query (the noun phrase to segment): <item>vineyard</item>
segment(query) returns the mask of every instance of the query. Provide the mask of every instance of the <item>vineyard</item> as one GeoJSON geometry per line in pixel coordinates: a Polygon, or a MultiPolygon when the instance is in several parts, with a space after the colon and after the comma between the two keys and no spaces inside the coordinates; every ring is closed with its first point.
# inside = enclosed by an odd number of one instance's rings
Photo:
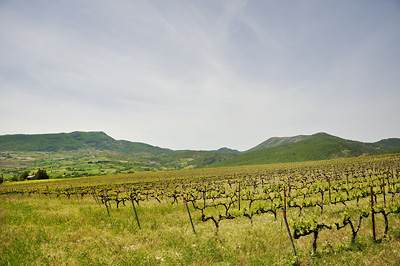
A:
{"type": "MultiPolygon", "coordinates": [[[[18,227],[44,226],[38,232],[44,238],[36,258],[25,257],[27,265],[36,260],[36,264],[66,264],[66,260],[73,264],[108,265],[117,262],[122,265],[142,264],[185,265],[215,264],[226,265],[248,265],[333,264],[358,265],[399,264],[400,224],[400,175],[398,167],[398,154],[312,162],[208,169],[153,172],[52,181],[11,183],[0,186],[2,239],[1,264],[12,263],[12,256],[23,256],[16,251],[11,252],[14,243],[22,240],[14,235],[18,227]],[[54,232],[62,230],[66,235],[73,234],[67,224],[74,225],[81,235],[86,235],[85,241],[78,237],[80,248],[86,250],[86,255],[82,257],[70,240],[64,240],[54,232]],[[96,241],[94,234],[101,234],[103,252],[112,260],[106,259],[99,254],[91,254],[91,249],[96,241]],[[53,219],[37,220],[31,216],[40,215],[47,211],[53,219]],[[61,250],[46,257],[45,247],[53,244],[52,249],[61,250]],[[57,209],[68,208],[68,212],[79,220],[75,224],[67,214],[57,209]],[[112,238],[130,237],[117,244],[111,244],[112,238]],[[68,257],[65,251],[66,247],[80,256],[68,257]],[[28,208],[31,215],[17,218],[23,212],[22,208],[28,208]],[[86,241],[87,248],[82,246],[82,242],[86,241]],[[13,209],[17,209],[14,218],[13,209]],[[79,224],[88,226],[83,228],[79,224]]],[[[21,252],[31,250],[26,246],[21,252]]]]}

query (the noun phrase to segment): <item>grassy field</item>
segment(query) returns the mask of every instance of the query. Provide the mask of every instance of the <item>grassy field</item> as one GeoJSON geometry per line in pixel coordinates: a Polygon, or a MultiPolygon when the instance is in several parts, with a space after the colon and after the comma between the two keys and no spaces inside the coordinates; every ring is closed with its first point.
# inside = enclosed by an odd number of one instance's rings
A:
{"type": "MultiPolygon", "coordinates": [[[[217,236],[212,222],[202,222],[199,213],[191,208],[196,234],[194,234],[184,204],[159,203],[154,200],[143,202],[137,208],[141,229],[137,224],[131,203],[118,207],[112,205],[109,218],[104,204],[99,206],[91,196],[86,196],[82,199],[61,197],[57,198],[35,195],[30,197],[18,195],[1,195],[0,200],[0,233],[1,237],[0,258],[0,265],[400,265],[400,218],[398,214],[389,216],[390,222],[390,229],[387,237],[383,237],[383,219],[377,214],[377,242],[372,242],[370,219],[363,223],[355,243],[351,245],[349,228],[338,231],[334,230],[320,232],[317,253],[311,254],[312,235],[295,240],[298,258],[294,258],[282,216],[278,215],[276,221],[272,214],[259,215],[253,218],[253,225],[246,217],[222,221],[217,236]]],[[[335,215],[335,210],[331,209],[326,215],[335,215]]],[[[288,212],[289,219],[297,214],[288,212]]]]}
{"type": "Polygon", "coordinates": [[[173,171],[165,171],[67,179],[40,180],[4,183],[0,187],[0,265],[400,265],[400,184],[397,155],[380,156],[316,162],[173,171]],[[360,213],[367,212],[371,215],[369,188],[374,189],[376,208],[385,203],[385,212],[389,212],[394,205],[397,209],[388,215],[388,233],[384,235],[385,221],[381,213],[375,213],[376,241],[372,238],[372,215],[363,219],[354,242],[351,241],[352,231],[349,225],[339,230],[333,224],[342,224],[347,212],[355,226],[360,213]],[[287,206],[287,215],[292,236],[295,228],[301,231],[301,220],[309,222],[311,217],[315,217],[317,222],[332,226],[330,230],[323,228],[318,232],[316,252],[312,252],[313,233],[293,240],[298,256],[294,256],[282,214],[279,210],[283,206],[287,206]],[[276,217],[272,213],[254,214],[261,205],[278,209],[276,217]],[[109,210],[94,197],[105,197],[107,188],[111,206],[109,210]],[[187,199],[196,234],[193,232],[188,213],[182,198],[185,194],[187,199]],[[229,219],[222,204],[212,206],[217,202],[232,203],[229,212],[234,215],[229,219]],[[321,201],[323,208],[314,203],[302,209],[292,205],[321,201]],[[130,199],[140,201],[139,205],[135,205],[141,227],[137,223],[134,210],[130,199]],[[126,197],[127,201],[117,207],[118,198],[126,197]],[[219,221],[218,229],[212,220],[206,220],[206,215],[219,221]],[[347,195],[352,199],[342,202],[336,200],[347,195]],[[326,191],[324,200],[318,191],[326,191]],[[262,201],[251,201],[258,197],[264,197],[262,201]],[[274,201],[264,198],[275,197],[274,201]],[[134,194],[137,189],[141,194],[134,194]],[[77,191],[86,192],[80,195],[77,191]]]}

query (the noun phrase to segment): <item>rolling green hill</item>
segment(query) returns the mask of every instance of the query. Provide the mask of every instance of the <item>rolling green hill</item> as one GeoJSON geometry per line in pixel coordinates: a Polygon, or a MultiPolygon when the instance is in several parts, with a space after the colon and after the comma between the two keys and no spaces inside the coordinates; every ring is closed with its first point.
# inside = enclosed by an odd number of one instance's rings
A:
{"type": "Polygon", "coordinates": [[[305,140],[311,137],[311,135],[297,135],[299,136],[287,137],[273,137],[246,151],[247,152],[264,149],[265,148],[269,148],[284,145],[294,143],[305,140]]]}
{"type": "Polygon", "coordinates": [[[168,149],[164,149],[147,144],[122,140],[116,140],[109,136],[103,132],[77,132],[66,133],[46,134],[41,134],[25,135],[21,134],[15,135],[6,135],[0,136],[0,151],[38,151],[47,152],[70,151],[88,149],[103,151],[111,151],[123,153],[146,153],[155,155],[166,154],[170,154],[172,151],[168,149]]]}
{"type": "Polygon", "coordinates": [[[73,132],[71,133],[47,134],[25,135],[20,134],[16,135],[6,135],[0,136],[0,159],[4,158],[0,163],[4,173],[11,173],[20,168],[48,167],[50,165],[60,170],[66,167],[55,167],[64,164],[60,159],[55,160],[50,158],[72,158],[75,160],[74,165],[81,165],[78,167],[68,167],[75,170],[80,169],[83,173],[86,168],[94,169],[97,165],[99,170],[107,167],[101,164],[108,162],[108,170],[103,170],[111,172],[117,169],[124,171],[143,171],[167,169],[177,169],[202,167],[231,158],[240,153],[240,152],[226,148],[222,148],[216,151],[171,150],[158,147],[143,143],[114,139],[103,132],[73,132]],[[48,163],[38,163],[41,159],[46,160],[48,163]]]}
{"type": "Polygon", "coordinates": [[[317,133],[294,143],[284,144],[267,148],[263,148],[247,152],[222,162],[217,163],[210,165],[210,167],[231,166],[250,165],[276,163],[304,161],[321,160],[339,158],[343,158],[354,157],[362,155],[383,153],[400,149],[399,139],[392,139],[375,143],[364,143],[356,141],[347,140],[324,133],[317,133]]]}
{"type": "Polygon", "coordinates": [[[376,143],[376,144],[387,147],[394,147],[398,149],[399,149],[400,145],[400,139],[396,138],[391,138],[387,139],[384,139],[377,142],[376,143]]]}
{"type": "Polygon", "coordinates": [[[102,132],[74,132],[70,133],[42,134],[26,135],[22,134],[12,135],[6,135],[0,136],[0,150],[5,151],[55,151],[64,150],[68,151],[86,148],[109,149],[113,149],[115,146],[114,139],[102,132]]]}
{"type": "MultiPolygon", "coordinates": [[[[243,153],[225,147],[214,151],[172,150],[158,147],[143,143],[114,139],[103,132],[73,132],[71,133],[24,135],[6,135],[0,136],[0,148],[1,156],[0,166],[7,169],[8,173],[15,172],[15,169],[52,166],[56,170],[56,166],[65,164],[65,153],[75,160],[75,170],[83,171],[87,168],[95,169],[94,164],[98,165],[98,172],[127,171],[140,171],[229,166],[276,163],[327,159],[359,156],[365,154],[373,154],[400,151],[400,139],[395,138],[382,140],[375,143],[365,143],[347,140],[324,133],[281,138],[277,137],[271,138],[243,153]],[[47,164],[41,163],[40,158],[48,160],[47,164]],[[60,158],[57,162],[51,163],[52,158],[60,158]],[[109,162],[107,166],[103,163],[109,162]]],[[[58,167],[60,171],[67,167],[58,167]]]]}

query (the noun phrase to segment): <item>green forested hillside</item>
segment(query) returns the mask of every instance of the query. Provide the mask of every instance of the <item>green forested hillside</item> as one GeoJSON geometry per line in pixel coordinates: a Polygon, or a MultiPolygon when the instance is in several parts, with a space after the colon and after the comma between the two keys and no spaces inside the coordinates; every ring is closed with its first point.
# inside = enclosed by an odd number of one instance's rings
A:
{"type": "Polygon", "coordinates": [[[21,134],[13,135],[6,135],[0,136],[0,150],[5,151],[57,151],[64,150],[69,151],[73,150],[90,148],[111,150],[116,149],[116,145],[115,140],[110,137],[103,132],[74,132],[70,133],[43,134],[25,135],[21,134]]]}
{"type": "Polygon", "coordinates": [[[52,169],[50,173],[54,175],[80,175],[103,173],[193,168],[248,165],[330,159],[335,158],[341,158],[395,151],[400,151],[400,139],[395,138],[382,140],[375,143],[365,143],[347,140],[324,133],[281,138],[277,137],[271,138],[243,153],[226,147],[213,151],[175,150],[158,147],[143,143],[114,139],[103,132],[74,132],[70,133],[25,135],[6,135],[0,136],[0,164],[1,172],[10,176],[26,170],[32,171],[39,167],[52,169]]]}
{"type": "Polygon", "coordinates": [[[384,139],[377,142],[376,144],[383,146],[390,147],[394,147],[398,149],[400,146],[400,139],[398,138],[390,138],[388,139],[384,139]]]}
{"type": "Polygon", "coordinates": [[[391,151],[400,149],[397,145],[397,139],[393,139],[389,142],[385,141],[374,143],[365,143],[347,140],[324,133],[317,133],[301,141],[293,143],[247,152],[225,161],[211,165],[213,167],[264,164],[290,162],[333,159],[334,158],[344,158],[360,156],[360,155],[375,154],[391,151]]]}
{"type": "Polygon", "coordinates": [[[20,134],[16,135],[8,135],[0,136],[0,151],[41,151],[45,152],[68,151],[87,149],[91,149],[103,151],[111,151],[125,153],[146,153],[158,155],[159,154],[167,154],[171,152],[171,150],[152,146],[147,144],[122,140],[116,140],[109,136],[103,132],[80,132],[67,133],[47,134],[24,135],[20,134]]]}
{"type": "Polygon", "coordinates": [[[21,172],[32,172],[40,168],[49,169],[51,178],[83,176],[101,174],[138,171],[148,171],[204,167],[210,164],[228,159],[239,153],[238,151],[222,148],[216,151],[170,150],[143,143],[114,139],[103,132],[73,132],[71,133],[24,135],[8,135],[0,136],[0,173],[9,179],[16,179],[21,172]]]}
{"type": "Polygon", "coordinates": [[[287,137],[274,137],[270,138],[263,142],[252,148],[247,151],[246,152],[258,150],[268,148],[284,145],[294,143],[305,140],[313,136],[309,135],[297,135],[299,136],[287,137]]]}

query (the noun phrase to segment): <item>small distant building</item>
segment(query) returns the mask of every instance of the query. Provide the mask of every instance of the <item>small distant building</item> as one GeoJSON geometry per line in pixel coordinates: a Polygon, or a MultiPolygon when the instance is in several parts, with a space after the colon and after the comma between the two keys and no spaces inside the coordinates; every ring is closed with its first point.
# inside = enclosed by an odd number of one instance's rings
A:
{"type": "Polygon", "coordinates": [[[36,178],[36,176],[34,175],[30,175],[26,177],[26,180],[35,180],[36,178]]]}

